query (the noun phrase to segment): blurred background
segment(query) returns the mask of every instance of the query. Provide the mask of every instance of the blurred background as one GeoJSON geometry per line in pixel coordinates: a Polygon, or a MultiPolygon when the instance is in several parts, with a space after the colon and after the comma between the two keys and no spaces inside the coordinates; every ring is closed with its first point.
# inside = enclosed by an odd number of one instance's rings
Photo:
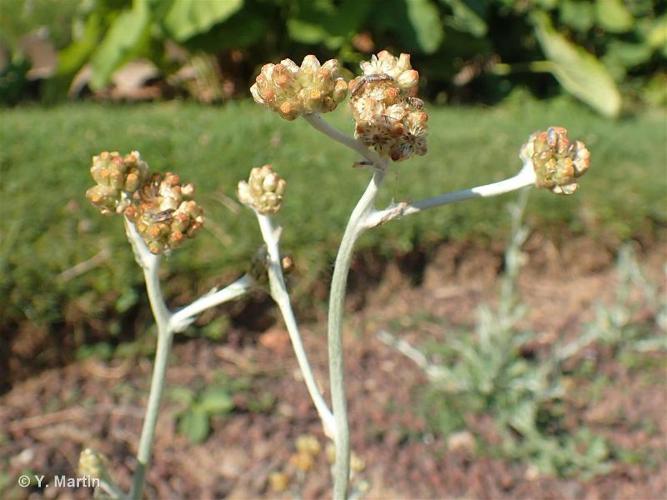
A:
{"type": "MultiPolygon", "coordinates": [[[[165,260],[162,278],[168,303],[175,308],[243,273],[261,242],[254,218],[235,201],[236,184],[252,167],[271,163],[290,183],[283,213],[283,251],[295,259],[290,286],[319,381],[327,388],[325,313],[332,263],[345,222],[369,175],[351,166],[358,158],[299,121],[289,123],[252,102],[248,90],[263,64],[288,57],[299,63],[306,54],[340,59],[349,78],[358,73],[358,63],[383,49],[411,54],[429,114],[429,154],[394,166],[380,201],[413,200],[504,178],[519,170],[518,150],[532,131],[563,125],[592,151],[592,166],[574,197],[558,197],[542,191],[444,207],[383,226],[361,239],[351,275],[346,342],[356,492],[372,498],[656,498],[667,494],[667,432],[665,263],[667,259],[667,4],[639,0],[0,0],[0,409],[0,496],[88,498],[90,490],[18,488],[19,474],[74,475],[80,450],[89,445],[105,453],[120,484],[129,487],[154,350],[154,331],[141,277],[118,219],[102,217],[85,201],[91,157],[101,151],[139,152],[155,171],[175,171],[198,188],[197,198],[207,211],[206,231],[165,260]]],[[[297,370],[282,322],[266,292],[258,290],[242,300],[206,313],[177,340],[148,484],[150,497],[234,498],[327,496],[330,482],[325,441],[297,370]]],[[[353,121],[344,104],[326,118],[351,134],[353,121]]]]}

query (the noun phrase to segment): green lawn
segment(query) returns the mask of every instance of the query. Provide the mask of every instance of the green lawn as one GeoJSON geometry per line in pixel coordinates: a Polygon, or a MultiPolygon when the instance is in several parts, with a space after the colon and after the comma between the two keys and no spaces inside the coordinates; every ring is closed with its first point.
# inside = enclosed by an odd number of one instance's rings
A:
{"type": "MultiPolygon", "coordinates": [[[[235,203],[235,185],[254,166],[270,163],[288,180],[286,203],[280,219],[284,226],[283,250],[294,255],[302,283],[327,273],[349,211],[370,176],[367,171],[351,168],[356,156],[338,144],[330,142],[302,121],[288,122],[250,102],[234,103],[218,108],[173,102],[159,104],[124,106],[76,104],[51,108],[25,107],[0,111],[0,164],[2,207],[0,226],[0,316],[5,327],[26,317],[37,322],[75,321],[64,305],[76,297],[77,310],[93,316],[111,313],[121,316],[141,300],[140,276],[124,238],[120,217],[104,218],[85,202],[84,192],[92,183],[88,172],[91,156],[103,150],[139,150],[154,170],[173,170],[198,187],[198,198],[207,212],[207,231],[170,257],[167,268],[178,277],[167,286],[168,294],[178,302],[178,293],[198,291],[239,273],[261,241],[252,214],[235,203]],[[55,279],[61,272],[97,254],[105,245],[111,247],[113,259],[71,280],[55,279]]],[[[561,124],[587,143],[592,153],[592,168],[573,197],[558,197],[543,190],[531,196],[528,222],[547,231],[587,232],[611,242],[652,231],[666,222],[667,174],[665,114],[658,111],[613,123],[564,98],[543,103],[517,100],[496,108],[431,108],[429,154],[394,166],[385,187],[383,203],[396,199],[413,199],[501,179],[518,171],[517,150],[533,130],[561,124]]],[[[506,237],[505,199],[477,200],[438,209],[389,224],[363,237],[361,247],[372,247],[386,255],[446,239],[506,237]]],[[[351,130],[350,115],[344,108],[330,117],[339,128],[351,130]]]]}

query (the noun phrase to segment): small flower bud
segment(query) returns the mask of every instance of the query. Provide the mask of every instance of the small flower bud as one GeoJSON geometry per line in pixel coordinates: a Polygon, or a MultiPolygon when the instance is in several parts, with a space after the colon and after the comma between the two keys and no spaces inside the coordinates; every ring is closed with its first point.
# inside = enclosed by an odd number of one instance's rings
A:
{"type": "Polygon", "coordinates": [[[78,466],[78,475],[98,479],[107,476],[106,460],[103,455],[89,448],[85,448],[80,454],[78,466]]]}
{"type": "MultiPolygon", "coordinates": [[[[366,465],[364,461],[353,451],[350,454],[350,467],[351,471],[356,473],[361,472],[365,469],[366,465]]],[[[325,450],[327,461],[331,464],[335,463],[336,454],[335,447],[333,443],[329,443],[325,450]]]]}
{"type": "Polygon", "coordinates": [[[86,197],[93,205],[99,209],[102,214],[107,215],[115,213],[116,209],[120,202],[120,194],[119,190],[104,185],[98,184],[86,190],[86,197]]]}
{"type": "Polygon", "coordinates": [[[269,476],[269,482],[271,490],[276,493],[281,493],[287,490],[290,480],[288,475],[282,472],[272,472],[269,476]]]}
{"type": "Polygon", "coordinates": [[[362,62],[360,65],[364,76],[369,76],[386,75],[396,82],[401,89],[408,96],[412,96],[416,95],[419,81],[419,73],[411,67],[409,54],[402,54],[397,58],[387,51],[384,50],[376,55],[372,56],[370,61],[362,62]]]}
{"type": "Polygon", "coordinates": [[[292,257],[288,255],[287,256],[283,256],[281,259],[281,266],[283,273],[287,274],[291,273],[294,269],[294,262],[292,257]]]}
{"type": "Polygon", "coordinates": [[[582,141],[570,142],[565,128],[559,127],[550,127],[549,129],[532,134],[527,142],[521,149],[519,156],[523,162],[531,162],[536,174],[536,186],[546,188],[557,194],[571,194],[575,192],[578,186],[575,180],[586,172],[590,164],[590,153],[582,141]]]}
{"type": "Polygon", "coordinates": [[[252,208],[262,215],[276,214],[280,209],[286,186],[286,181],[273,171],[271,165],[265,165],[262,167],[253,168],[247,182],[243,181],[239,182],[237,194],[240,202],[252,208]]]}
{"type": "Polygon", "coordinates": [[[92,204],[96,206],[105,215],[122,212],[127,206],[127,197],[136,191],[146,179],[148,174],[148,165],[140,157],[139,153],[135,151],[123,157],[118,152],[103,152],[93,158],[90,172],[97,185],[87,191],[86,196],[92,204]]]}
{"type": "Polygon", "coordinates": [[[296,449],[300,452],[311,454],[313,457],[319,454],[321,450],[321,446],[317,438],[309,434],[298,436],[296,440],[296,449]]]}
{"type": "Polygon", "coordinates": [[[299,451],[290,457],[290,463],[296,467],[299,471],[306,472],[313,468],[314,462],[313,456],[309,453],[299,451]]]}

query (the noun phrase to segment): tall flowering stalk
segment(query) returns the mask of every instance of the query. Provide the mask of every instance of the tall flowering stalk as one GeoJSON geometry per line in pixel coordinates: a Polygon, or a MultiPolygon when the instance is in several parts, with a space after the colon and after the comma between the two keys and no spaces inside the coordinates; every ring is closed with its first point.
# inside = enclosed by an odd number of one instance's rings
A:
{"type": "MultiPolygon", "coordinates": [[[[272,65],[265,65],[251,90],[256,102],[263,104],[289,120],[302,117],[317,130],[361,155],[365,159],[359,164],[371,166],[372,172],[370,182],[351,213],[340,244],[333,273],[329,298],[328,331],[329,366],[332,406],[335,425],[334,499],[341,500],[347,497],[350,465],[349,431],[345,390],[342,327],[347,281],[356,240],[367,230],[389,221],[428,209],[473,198],[496,196],[532,186],[546,188],[557,194],[572,194],[577,188],[576,180],[589,168],[590,155],[582,141],[571,142],[564,127],[554,127],[533,134],[521,149],[520,156],[523,165],[517,174],[502,181],[438,195],[420,201],[393,203],[383,209],[375,209],[375,200],[391,163],[406,160],[413,156],[427,154],[428,114],[418,96],[419,74],[412,67],[408,53],[396,57],[387,51],[383,51],[361,64],[362,74],[349,82],[350,106],[355,123],[353,138],[330,126],[320,115],[336,106],[305,106],[303,96],[311,94],[304,84],[308,80],[299,76],[304,67],[314,66],[313,56],[307,56],[300,69],[290,60],[282,61],[287,71],[272,65]]],[[[338,78],[336,83],[329,79],[326,89],[339,88],[338,97],[344,94],[338,78]]],[[[322,96],[319,82],[313,89],[312,95],[322,96]]],[[[329,60],[325,65],[338,67],[329,60]]],[[[332,97],[329,103],[339,101],[332,97]]]]}
{"type": "Polygon", "coordinates": [[[265,245],[247,273],[225,288],[215,289],[177,311],[169,310],[162,293],[158,273],[162,256],[170,253],[195,236],[204,224],[203,210],[194,199],[194,186],[182,183],[177,174],[152,172],[136,151],[124,156],[117,153],[103,152],[93,158],[91,174],[96,183],[85,195],[102,214],[121,216],[137,262],[143,270],[148,297],[157,327],[157,347],[146,413],[137,452],[137,462],[131,491],[126,495],[113,482],[102,457],[87,448],[81,455],[80,468],[101,479],[104,491],[114,498],[141,498],[149,462],[174,334],[183,331],[202,311],[241,296],[253,287],[265,284],[268,275],[269,292],[281,311],[308,392],[322,422],[325,434],[334,440],[335,450],[333,499],[340,500],[347,498],[350,469],[350,444],[345,387],[342,333],[347,280],[356,242],[364,232],[387,222],[432,208],[469,199],[496,196],[532,186],[548,189],[554,193],[566,195],[574,193],[578,180],[589,167],[590,155],[583,142],[570,140],[564,127],[554,127],[532,134],[519,152],[522,166],[516,175],[502,181],[438,195],[414,202],[398,202],[381,209],[375,208],[375,201],[387,172],[394,163],[427,154],[428,113],[418,96],[419,74],[412,67],[408,53],[396,57],[385,50],[361,64],[362,74],[348,83],[343,79],[338,61],[330,60],[322,64],[312,55],[306,56],[300,66],[289,59],[263,66],[251,91],[255,101],[290,121],[301,117],[318,131],[356,152],[363,158],[358,164],[370,167],[371,180],[351,213],[338,250],[330,290],[327,333],[328,340],[331,410],[319,389],[302,342],[283,273],[284,259],[280,252],[281,229],[273,220],[283,204],[287,183],[268,165],[251,169],[248,180],[238,183],[238,199],[255,213],[265,245]],[[333,128],[320,115],[335,109],[348,95],[354,126],[353,137],[333,128]]]}
{"type": "Polygon", "coordinates": [[[152,312],[157,326],[157,345],[147,406],[136,458],[137,462],[131,491],[126,495],[113,481],[103,465],[104,461],[92,450],[87,449],[82,452],[80,468],[101,479],[105,491],[113,498],[141,499],[145,477],[148,469],[160,405],[165,384],[168,361],[174,334],[186,329],[202,311],[241,296],[253,286],[255,280],[248,274],[224,288],[214,290],[177,311],[171,311],[166,304],[162,293],[158,274],[162,256],[169,253],[196,235],[204,224],[203,210],[192,198],[195,188],[190,184],[182,184],[179,177],[172,173],[152,173],[137,151],[124,156],[114,152],[103,152],[93,158],[91,174],[97,184],[86,192],[87,199],[105,215],[119,215],[123,217],[127,236],[132,246],[137,263],[142,268],[152,312]]]}

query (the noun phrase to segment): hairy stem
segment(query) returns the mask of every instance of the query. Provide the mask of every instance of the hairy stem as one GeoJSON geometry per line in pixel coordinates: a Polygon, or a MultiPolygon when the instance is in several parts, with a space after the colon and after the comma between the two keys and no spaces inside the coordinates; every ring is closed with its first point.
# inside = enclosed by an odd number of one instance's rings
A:
{"type": "Polygon", "coordinates": [[[147,407],[137,455],[137,466],[134,474],[131,498],[137,500],[141,498],[146,474],[149,465],[160,405],[165,385],[167,365],[174,333],[167,329],[161,331],[158,325],[158,337],[156,354],[147,407]]]}
{"type": "Polygon", "coordinates": [[[147,293],[158,331],[156,352],[147,406],[137,453],[137,464],[129,497],[134,500],[142,499],[145,477],[149,466],[160,405],[166,381],[166,371],[174,333],[183,329],[192,321],[197,314],[209,308],[240,296],[250,288],[252,281],[250,277],[243,277],[228,287],[200,298],[174,314],[170,312],[164,300],[159,279],[160,256],[150,252],[133,224],[126,219],[125,224],[126,233],[134,252],[136,260],[143,270],[147,293]]]}
{"type": "Polygon", "coordinates": [[[473,198],[480,198],[493,197],[514,191],[535,184],[535,175],[532,165],[526,164],[517,175],[501,181],[471,188],[447,193],[412,203],[404,202],[393,204],[386,209],[373,211],[369,214],[365,224],[366,228],[372,228],[394,219],[420,212],[424,210],[473,198]]]}
{"type": "Polygon", "coordinates": [[[302,341],[297,322],[294,315],[281,267],[278,232],[270,217],[256,213],[262,236],[267,246],[269,261],[268,271],[271,295],[278,306],[285,322],[295,355],[307,389],[320,418],[326,435],[333,439],[335,432],[335,425],[333,415],[322,395],[318,387],[302,341]]]}
{"type": "Polygon", "coordinates": [[[344,305],[347,281],[355,243],[364,229],[364,221],[373,208],[373,204],[384,177],[384,170],[376,169],[368,186],[351,214],[338,251],[332,279],[329,302],[328,325],[328,342],[331,395],[335,426],[334,500],[345,500],[347,493],[349,474],[349,459],[350,455],[349,434],[345,388],[342,334],[344,305]]]}
{"type": "Polygon", "coordinates": [[[250,275],[246,274],[234,282],[222,289],[218,290],[214,290],[199,298],[190,304],[173,313],[170,320],[170,329],[177,333],[186,329],[195,319],[196,315],[210,308],[232,300],[241,296],[248,292],[254,284],[254,280],[250,275]]]}
{"type": "Polygon", "coordinates": [[[377,168],[382,169],[386,168],[387,164],[386,160],[382,159],[376,152],[368,148],[362,143],[354,138],[347,135],[330,125],[318,114],[309,114],[303,116],[306,121],[317,130],[334,140],[357,152],[377,168]]]}

